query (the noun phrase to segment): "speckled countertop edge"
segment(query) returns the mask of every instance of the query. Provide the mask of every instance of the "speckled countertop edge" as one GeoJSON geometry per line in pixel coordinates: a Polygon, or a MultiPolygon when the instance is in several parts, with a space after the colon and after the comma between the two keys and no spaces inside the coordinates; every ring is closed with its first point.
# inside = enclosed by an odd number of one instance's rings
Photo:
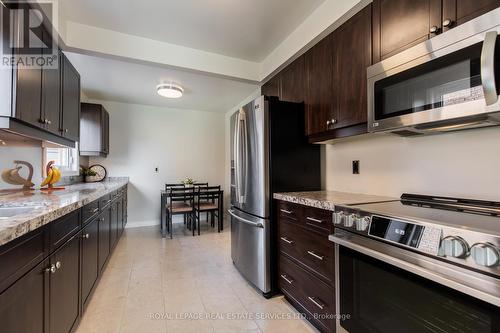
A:
{"type": "Polygon", "coordinates": [[[124,186],[128,184],[129,180],[127,177],[113,177],[97,183],[82,183],[65,186],[65,190],[57,191],[50,193],[42,192],[38,190],[25,193],[21,192],[0,196],[0,207],[19,206],[29,207],[34,206],[42,206],[42,208],[32,210],[26,213],[0,220],[0,246],[5,244],[21,236],[39,228],[59,218],[124,186]]]}
{"type": "Polygon", "coordinates": [[[350,205],[367,203],[389,201],[394,201],[399,199],[397,198],[364,194],[332,191],[310,191],[308,192],[296,192],[276,193],[273,195],[274,199],[290,202],[307,206],[334,211],[336,205],[350,205]]]}

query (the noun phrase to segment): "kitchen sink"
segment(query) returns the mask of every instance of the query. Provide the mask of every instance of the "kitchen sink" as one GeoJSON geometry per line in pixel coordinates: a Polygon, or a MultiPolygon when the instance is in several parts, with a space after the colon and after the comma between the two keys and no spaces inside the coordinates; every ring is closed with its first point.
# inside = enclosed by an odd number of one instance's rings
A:
{"type": "Polygon", "coordinates": [[[18,206],[0,207],[0,220],[7,219],[14,216],[25,214],[38,209],[44,208],[46,206],[41,205],[37,205],[35,206],[18,206]]]}

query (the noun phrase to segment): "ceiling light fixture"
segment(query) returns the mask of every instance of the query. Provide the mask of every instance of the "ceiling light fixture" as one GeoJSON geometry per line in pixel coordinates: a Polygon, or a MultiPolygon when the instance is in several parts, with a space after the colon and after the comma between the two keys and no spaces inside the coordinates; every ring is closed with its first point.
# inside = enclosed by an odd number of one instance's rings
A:
{"type": "Polygon", "coordinates": [[[178,98],[182,97],[183,93],[183,89],[181,86],[170,83],[166,84],[160,84],[155,88],[157,88],[157,92],[160,96],[168,98],[178,98]]]}

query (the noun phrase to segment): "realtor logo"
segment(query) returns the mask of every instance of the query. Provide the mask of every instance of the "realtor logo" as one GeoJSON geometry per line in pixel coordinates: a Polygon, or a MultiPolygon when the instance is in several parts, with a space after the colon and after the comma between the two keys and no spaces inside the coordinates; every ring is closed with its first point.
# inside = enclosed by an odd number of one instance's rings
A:
{"type": "Polygon", "coordinates": [[[0,69],[9,68],[36,69],[44,68],[44,69],[58,68],[58,48],[56,43],[57,37],[57,32],[53,29],[54,5],[53,1],[42,1],[4,0],[0,0],[0,7],[2,23],[1,26],[1,38],[2,44],[0,69]]]}

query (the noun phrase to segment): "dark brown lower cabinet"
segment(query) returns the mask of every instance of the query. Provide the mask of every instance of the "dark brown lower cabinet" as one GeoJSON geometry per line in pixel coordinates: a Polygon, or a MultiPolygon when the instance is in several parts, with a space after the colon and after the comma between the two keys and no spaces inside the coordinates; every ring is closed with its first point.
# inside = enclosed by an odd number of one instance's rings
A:
{"type": "Polygon", "coordinates": [[[43,333],[48,332],[46,316],[49,310],[47,302],[49,273],[44,270],[49,266],[48,261],[43,261],[21,278],[17,282],[0,294],[0,318],[1,332],[6,333],[43,333]]]}
{"type": "Polygon", "coordinates": [[[103,269],[105,264],[110,253],[110,234],[111,228],[110,224],[111,220],[111,211],[110,207],[107,207],[99,218],[99,249],[98,253],[99,269],[100,273],[103,269]]]}
{"type": "Polygon", "coordinates": [[[50,263],[51,267],[55,267],[55,271],[50,272],[49,288],[50,296],[50,317],[49,321],[50,325],[50,333],[67,333],[72,331],[78,321],[80,312],[79,288],[80,270],[79,262],[80,254],[80,239],[79,234],[71,239],[56,252],[50,256],[50,263]]]}
{"type": "Polygon", "coordinates": [[[121,221],[119,221],[118,212],[118,201],[114,201],[111,206],[111,221],[110,242],[110,246],[113,248],[115,245],[119,235],[119,230],[121,225],[121,221]]]}
{"type": "Polygon", "coordinates": [[[81,266],[82,272],[82,307],[86,308],[93,287],[98,277],[99,269],[98,256],[99,244],[98,240],[99,230],[99,218],[95,218],[84,228],[81,234],[82,238],[81,266]]]}
{"type": "Polygon", "coordinates": [[[328,235],[333,232],[332,215],[330,211],[279,201],[278,206],[278,244],[279,250],[278,285],[288,301],[304,314],[308,320],[322,332],[335,332],[335,322],[334,317],[335,313],[334,270],[334,244],[328,240],[328,235]]]}
{"type": "Polygon", "coordinates": [[[107,195],[40,228],[0,247],[0,333],[70,333],[75,331],[84,310],[110,255],[112,247],[110,236],[113,223],[116,244],[126,221],[126,209],[127,205],[126,186],[112,194],[107,195]],[[110,198],[115,198],[114,204],[109,205],[110,198]],[[82,216],[85,221],[82,228],[82,216]],[[114,213],[110,210],[114,206],[114,213]]]}

